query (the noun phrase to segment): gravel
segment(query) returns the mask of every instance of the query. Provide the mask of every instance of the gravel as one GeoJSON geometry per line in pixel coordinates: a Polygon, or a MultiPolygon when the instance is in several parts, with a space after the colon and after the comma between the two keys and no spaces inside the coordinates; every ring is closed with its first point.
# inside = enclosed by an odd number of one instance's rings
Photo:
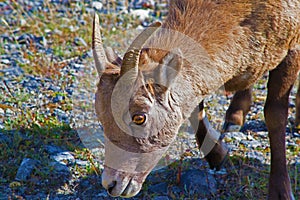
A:
{"type": "MultiPolygon", "coordinates": [[[[23,102],[17,102],[21,108],[29,108],[36,112],[55,117],[60,121],[70,125],[78,132],[83,144],[95,153],[99,169],[103,169],[104,144],[103,131],[95,116],[93,103],[97,77],[92,62],[92,51],[84,52],[81,56],[70,60],[60,71],[61,75],[59,79],[37,75],[27,74],[21,66],[29,63],[20,49],[28,48],[32,45],[43,55],[58,62],[65,58],[54,56],[53,51],[48,45],[52,43],[44,37],[26,33],[22,34],[22,29],[12,30],[13,34],[0,33],[0,42],[5,43],[5,52],[0,57],[0,83],[1,95],[8,97],[18,95],[28,99],[23,102]],[[73,103],[73,109],[65,109],[61,107],[49,108],[49,105],[61,104],[67,99],[71,99],[73,103]]],[[[146,185],[150,185],[147,190],[141,192],[135,199],[149,198],[154,195],[155,200],[175,199],[181,196],[203,198],[197,193],[200,187],[204,195],[217,193],[219,183],[215,177],[218,172],[218,177],[229,173],[225,170],[216,172],[209,171],[207,163],[196,158],[203,157],[198,150],[196,142],[190,127],[186,124],[181,130],[175,142],[157,167],[147,179],[146,185]],[[176,183],[177,166],[173,168],[166,165],[179,162],[185,152],[190,152],[192,156],[184,158],[185,167],[179,184],[176,183]]],[[[74,153],[49,143],[43,147],[51,159],[46,167],[53,168],[55,172],[61,175],[68,188],[62,186],[53,191],[42,190],[42,184],[39,192],[33,195],[25,189],[18,191],[15,197],[19,196],[26,199],[45,199],[49,197],[53,199],[83,199],[87,198],[106,199],[111,199],[102,187],[98,176],[92,175],[86,178],[82,177],[73,169],[78,165],[84,168],[90,167],[87,161],[75,158],[74,153]]],[[[270,164],[269,151],[259,152],[258,149],[269,149],[266,126],[261,118],[263,111],[263,102],[266,92],[265,81],[257,85],[254,93],[255,101],[251,110],[247,117],[247,121],[240,132],[229,132],[224,139],[231,150],[230,155],[242,154],[248,158],[257,160],[263,164],[270,164]]],[[[222,90],[220,93],[210,96],[206,101],[208,113],[214,121],[213,125],[219,130],[221,130],[224,114],[229,104],[231,96],[224,96],[222,90]]],[[[1,129],[4,129],[6,120],[17,119],[23,110],[15,109],[15,103],[5,101],[0,104],[8,107],[0,108],[0,144],[12,144],[15,131],[10,135],[1,133],[1,129]]],[[[15,177],[15,181],[28,181],[35,168],[39,167],[41,161],[29,158],[23,158],[15,177]]],[[[299,145],[299,133],[291,130],[291,125],[294,121],[295,103],[290,103],[291,114],[287,131],[287,147],[293,149],[299,145]]],[[[49,12],[48,8],[42,0],[34,1],[24,0],[19,3],[30,17],[34,12],[49,12]]],[[[0,2],[0,12],[8,24],[16,24],[15,18],[9,18],[16,12],[7,1],[0,2]]],[[[78,12],[69,8],[70,0],[53,0],[49,3],[56,5],[62,18],[69,12],[78,12]]],[[[13,192],[7,185],[0,185],[0,199],[5,199],[12,196],[13,192]]],[[[89,13],[94,8],[103,12],[107,12],[101,2],[83,1],[90,4],[89,13]]],[[[89,46],[83,38],[75,37],[74,46],[89,46]]],[[[291,157],[290,163],[299,164],[299,154],[291,157]]],[[[124,3],[120,0],[117,10],[124,10],[124,3]]],[[[296,89],[292,90],[291,101],[295,100],[296,89]]],[[[69,27],[72,33],[78,31],[78,27],[69,27]]],[[[140,8],[141,4],[132,4],[132,9],[140,8]]],[[[44,30],[47,35],[59,30],[44,30]]],[[[87,24],[84,20],[78,18],[78,24],[87,24]]],[[[20,136],[24,142],[27,138],[21,134],[20,136]]],[[[26,21],[21,21],[21,24],[26,24],[26,21]]],[[[27,54],[33,53],[28,49],[27,54]]],[[[2,175],[0,170],[0,181],[2,175]]]]}

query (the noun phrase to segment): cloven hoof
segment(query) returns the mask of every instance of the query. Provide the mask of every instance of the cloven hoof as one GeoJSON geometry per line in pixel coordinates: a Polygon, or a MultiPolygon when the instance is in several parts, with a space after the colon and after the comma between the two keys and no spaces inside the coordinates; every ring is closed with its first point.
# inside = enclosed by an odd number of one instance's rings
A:
{"type": "Polygon", "coordinates": [[[213,149],[209,154],[205,156],[205,158],[209,164],[210,168],[210,169],[214,169],[218,171],[226,164],[229,158],[229,150],[226,144],[219,140],[217,144],[215,145],[213,149]]]}

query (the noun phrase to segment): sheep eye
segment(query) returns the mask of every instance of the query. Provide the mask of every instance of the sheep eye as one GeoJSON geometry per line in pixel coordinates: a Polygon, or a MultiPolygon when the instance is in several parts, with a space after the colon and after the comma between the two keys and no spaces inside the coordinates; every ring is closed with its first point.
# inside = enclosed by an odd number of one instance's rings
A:
{"type": "Polygon", "coordinates": [[[141,125],[145,123],[146,119],[146,115],[144,114],[136,114],[134,115],[133,115],[132,119],[133,123],[135,123],[137,125],[141,125]]]}

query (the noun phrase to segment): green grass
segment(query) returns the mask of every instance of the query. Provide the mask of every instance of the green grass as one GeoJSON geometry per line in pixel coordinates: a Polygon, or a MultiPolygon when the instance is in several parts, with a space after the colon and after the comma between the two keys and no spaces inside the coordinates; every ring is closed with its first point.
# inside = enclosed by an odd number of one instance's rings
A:
{"type": "MultiPolygon", "coordinates": [[[[35,171],[33,176],[44,181],[49,178],[53,169],[47,169],[49,162],[49,156],[42,147],[47,144],[54,144],[73,152],[75,157],[89,162],[85,168],[77,165],[72,166],[73,172],[83,177],[93,174],[100,174],[98,163],[94,161],[94,155],[87,149],[78,144],[79,138],[75,131],[71,129],[69,124],[62,123],[55,117],[43,114],[38,111],[48,108],[52,111],[57,108],[67,111],[72,110],[72,100],[67,97],[66,93],[45,91],[46,95],[52,97],[61,96],[66,97],[62,102],[37,105],[37,110],[33,111],[29,108],[23,108],[21,104],[28,103],[31,97],[30,93],[21,88],[16,91],[5,90],[0,96],[0,108],[6,112],[9,110],[14,113],[12,117],[4,119],[6,129],[1,131],[5,135],[14,134],[12,143],[0,142],[0,163],[1,171],[0,184],[9,184],[15,190],[20,190],[25,187],[34,190],[34,182],[20,183],[14,181],[17,170],[23,158],[27,157],[43,161],[40,168],[35,171]]],[[[59,71],[68,64],[69,59],[80,57],[91,50],[92,15],[86,12],[86,5],[82,3],[71,3],[71,7],[75,10],[79,5],[80,10],[75,14],[68,13],[65,17],[57,17],[58,13],[55,6],[47,4],[51,13],[38,12],[30,16],[16,1],[10,1],[16,15],[9,16],[16,22],[12,24],[8,24],[4,16],[0,16],[0,32],[10,35],[14,38],[18,38],[22,34],[29,33],[38,37],[43,36],[48,42],[48,47],[53,49],[53,60],[47,55],[40,53],[34,44],[30,45],[28,49],[24,48],[19,49],[28,63],[19,63],[26,73],[56,79],[64,78],[59,71]],[[88,45],[80,44],[74,45],[75,37],[81,37],[88,45]],[[76,17],[84,19],[87,24],[78,24],[76,17]],[[13,33],[17,28],[20,32],[13,33]]],[[[221,199],[266,199],[269,170],[269,166],[259,166],[254,162],[244,158],[244,154],[247,150],[241,146],[241,151],[232,157],[228,175],[216,177],[225,181],[216,198],[221,199]]],[[[128,15],[111,14],[100,14],[100,22],[103,26],[102,31],[104,45],[114,47],[119,53],[123,54],[130,42],[136,35],[135,31],[130,31],[139,25],[136,19],[128,15]]],[[[291,179],[296,200],[299,195],[299,167],[289,166],[291,179]]],[[[297,140],[298,147],[291,147],[287,153],[287,157],[296,157],[300,155],[300,139],[297,140]]],[[[188,168],[189,164],[181,160],[170,165],[170,170],[176,171],[179,167],[188,168]]],[[[7,54],[11,53],[5,48],[6,43],[0,43],[0,54],[7,54]]],[[[146,193],[149,186],[146,182],[142,192],[146,193]]],[[[50,184],[54,186],[61,183],[55,181],[50,184]]],[[[256,118],[262,118],[262,114],[258,114],[256,118]]],[[[253,101],[262,101],[258,97],[253,101]]],[[[218,106],[216,102],[212,102],[213,106],[218,106]]],[[[267,151],[263,149],[256,149],[260,151],[267,151]]],[[[89,106],[83,104],[82,108],[89,106]]],[[[21,76],[16,81],[21,81],[21,76]]]]}
{"type": "MultiPolygon", "coordinates": [[[[86,12],[86,5],[81,2],[79,7],[75,3],[71,3],[71,8],[81,8],[76,14],[67,13],[68,16],[58,18],[56,8],[51,4],[47,4],[51,12],[49,13],[35,13],[30,17],[18,3],[13,1],[11,5],[17,15],[13,15],[11,16],[15,23],[16,24],[10,24],[1,16],[1,21],[0,32],[7,33],[17,39],[22,34],[27,33],[32,34],[38,37],[43,36],[48,42],[48,46],[53,49],[53,55],[64,59],[59,62],[47,59],[45,55],[40,53],[33,43],[28,49],[24,48],[18,49],[24,54],[24,58],[30,62],[28,63],[19,63],[28,73],[40,75],[41,74],[48,76],[59,75],[59,69],[63,68],[66,65],[69,58],[79,57],[91,49],[92,19],[92,14],[86,12]],[[84,44],[74,45],[74,41],[76,37],[82,38],[87,44],[87,47],[84,44]],[[79,24],[77,18],[85,20],[87,24],[79,24]],[[12,33],[19,28],[20,31],[12,35],[12,33]],[[22,21],[26,21],[25,25],[22,21]]],[[[104,38],[104,42],[122,51],[127,47],[127,42],[125,41],[118,42],[127,36],[127,30],[135,27],[139,24],[131,15],[121,15],[112,13],[110,14],[100,14],[100,23],[104,25],[102,31],[104,38]]],[[[1,54],[8,53],[4,47],[6,43],[0,44],[0,50],[1,54]]]]}
{"type": "MultiPolygon", "coordinates": [[[[26,190],[26,193],[33,193],[37,186],[32,180],[38,180],[47,186],[43,189],[50,191],[61,185],[58,177],[48,178],[53,176],[53,169],[49,165],[51,160],[43,147],[48,144],[57,145],[69,151],[74,152],[73,156],[77,159],[87,161],[87,165],[83,167],[76,164],[70,168],[72,173],[84,177],[94,174],[100,175],[99,163],[94,160],[95,156],[79,142],[79,137],[75,130],[71,129],[69,124],[65,124],[58,120],[55,116],[43,114],[45,109],[49,109],[51,114],[56,107],[67,112],[72,110],[72,101],[65,92],[40,91],[43,95],[53,98],[60,95],[65,99],[57,103],[45,103],[41,102],[36,105],[34,109],[22,106],[32,101],[32,96],[30,92],[22,88],[12,91],[8,86],[1,92],[0,99],[0,108],[5,112],[11,112],[11,116],[6,118],[0,117],[4,121],[5,129],[0,132],[14,140],[10,142],[0,141],[0,160],[1,172],[0,185],[4,184],[9,185],[13,192],[26,190]],[[24,182],[13,181],[23,158],[32,158],[41,161],[40,165],[31,176],[30,181],[24,182]]],[[[20,51],[27,63],[18,63],[21,68],[28,74],[66,80],[60,87],[64,89],[75,80],[73,76],[70,81],[68,77],[63,77],[59,70],[65,67],[70,59],[79,58],[91,50],[92,20],[93,15],[86,12],[86,4],[79,2],[80,5],[73,3],[70,5],[73,10],[81,8],[72,14],[68,12],[65,17],[57,17],[58,13],[55,6],[46,2],[50,12],[37,12],[31,15],[25,11],[17,1],[13,1],[8,4],[13,8],[14,14],[9,16],[13,23],[9,25],[4,15],[0,17],[0,32],[11,36],[15,40],[14,44],[19,45],[17,38],[23,34],[32,34],[37,37],[44,37],[47,42],[47,47],[53,50],[52,55],[47,55],[39,51],[33,42],[27,49],[21,45],[15,50],[20,51]],[[75,38],[83,38],[87,45],[81,42],[75,44],[75,38]],[[78,23],[78,19],[86,20],[86,24],[82,24],[78,23]]],[[[125,39],[127,35],[127,29],[131,27],[136,27],[139,23],[129,15],[122,16],[115,14],[99,14],[101,19],[103,39],[107,45],[114,47],[117,51],[122,53],[128,47],[128,41],[125,39]]],[[[11,52],[6,48],[7,42],[0,43],[0,54],[6,54],[10,55],[11,52]]],[[[22,75],[14,80],[18,82],[22,81],[22,75]]],[[[1,68],[6,66],[1,64],[1,68]]],[[[81,105],[84,107],[88,105],[81,105]]]]}

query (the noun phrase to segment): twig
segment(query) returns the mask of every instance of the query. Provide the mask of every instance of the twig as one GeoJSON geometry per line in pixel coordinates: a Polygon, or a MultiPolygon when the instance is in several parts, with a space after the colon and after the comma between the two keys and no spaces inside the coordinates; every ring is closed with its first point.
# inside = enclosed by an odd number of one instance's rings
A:
{"type": "MultiPolygon", "coordinates": [[[[263,172],[267,170],[263,170],[258,168],[254,166],[252,166],[248,164],[243,164],[243,166],[245,166],[254,170],[255,171],[259,172],[263,172]]],[[[266,171],[266,173],[267,173],[267,172],[266,171]]]]}
{"type": "Polygon", "coordinates": [[[4,18],[1,18],[1,20],[9,30],[13,36],[14,40],[17,44],[17,45],[19,49],[19,43],[15,34],[14,33],[14,32],[11,28],[10,26],[4,18]]]}
{"type": "Polygon", "coordinates": [[[46,5],[49,9],[50,15],[52,20],[54,17],[51,7],[50,9],[50,7],[49,0],[46,0],[45,3],[46,5]]]}
{"type": "Polygon", "coordinates": [[[298,178],[297,167],[297,162],[295,165],[295,171],[294,180],[295,178],[294,183],[295,183],[294,188],[294,193],[296,193],[297,189],[298,178]]]}
{"type": "MultiPolygon", "coordinates": [[[[22,14],[23,12],[28,18],[29,19],[33,22],[38,22],[38,20],[36,20],[36,16],[34,14],[33,17],[28,14],[22,7],[23,6],[19,6],[19,8],[21,11],[21,12],[17,9],[11,5],[9,3],[8,5],[20,15],[18,16],[22,16],[24,20],[25,20],[22,14]]],[[[42,32],[39,26],[36,26],[37,29],[40,35],[42,35],[42,32]]],[[[16,1],[14,0],[11,1],[14,3],[15,7],[16,6],[18,5],[16,1]]]]}
{"type": "Polygon", "coordinates": [[[76,57],[69,58],[61,61],[57,63],[58,65],[66,63],[69,63],[76,60],[80,58],[80,56],[76,56],[76,57]]]}
{"type": "Polygon", "coordinates": [[[5,89],[9,95],[13,98],[15,98],[12,93],[5,80],[1,81],[4,83],[5,89]]]}
{"type": "MultiPolygon", "coordinates": [[[[25,12],[25,10],[21,7],[23,6],[19,6],[20,9],[22,13],[19,12],[18,9],[14,8],[12,5],[8,4],[11,8],[17,12],[21,17],[23,12],[27,17],[33,21],[34,21],[33,17],[31,17],[30,14],[29,16],[27,12],[25,12]]],[[[18,5],[16,1],[14,0],[11,1],[15,4],[14,5],[18,6],[16,5],[18,5]]]]}

